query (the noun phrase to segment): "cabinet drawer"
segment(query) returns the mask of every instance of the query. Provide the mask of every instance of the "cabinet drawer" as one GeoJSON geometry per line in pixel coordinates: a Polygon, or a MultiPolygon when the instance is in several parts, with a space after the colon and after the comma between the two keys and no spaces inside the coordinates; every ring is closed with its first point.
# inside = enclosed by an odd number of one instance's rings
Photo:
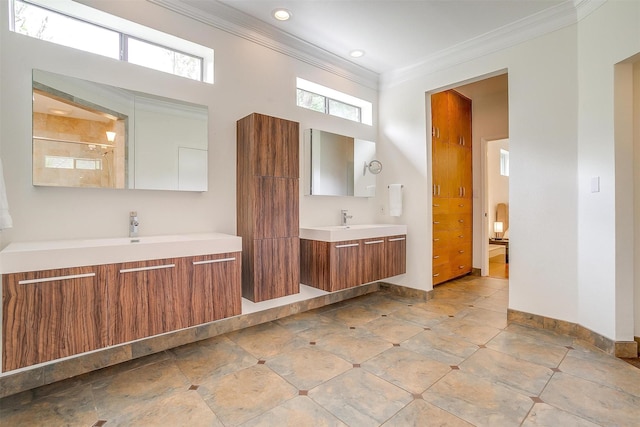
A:
{"type": "Polygon", "coordinates": [[[433,253],[433,266],[445,264],[449,264],[450,254],[449,250],[445,248],[446,249],[438,250],[434,250],[433,253]]]}
{"type": "Polygon", "coordinates": [[[450,247],[457,247],[461,245],[471,245],[472,239],[472,228],[460,228],[462,229],[453,230],[449,231],[448,236],[449,234],[449,241],[450,247]]]}
{"type": "Polygon", "coordinates": [[[3,332],[2,336],[3,368],[4,372],[105,347],[107,343],[106,330],[106,285],[102,266],[94,266],[8,274],[2,276],[3,310],[3,332]]]}
{"type": "Polygon", "coordinates": [[[434,214],[433,217],[433,230],[434,232],[445,231],[450,229],[450,215],[446,214],[434,214]]]}
{"type": "Polygon", "coordinates": [[[472,214],[472,199],[466,198],[454,198],[449,200],[449,212],[456,214],[472,214]]]}
{"type": "Polygon", "coordinates": [[[449,232],[447,231],[439,231],[433,233],[433,249],[434,251],[443,249],[448,248],[449,244],[449,232]]]}
{"type": "Polygon", "coordinates": [[[451,272],[450,267],[447,263],[442,265],[434,265],[432,271],[432,279],[434,285],[441,283],[447,280],[451,277],[451,272]]]}
{"type": "Polygon", "coordinates": [[[438,214],[445,214],[449,212],[449,199],[441,198],[434,198],[432,204],[432,211],[434,216],[438,214]]]}
{"type": "Polygon", "coordinates": [[[451,230],[456,230],[466,228],[470,228],[472,224],[471,223],[472,219],[471,215],[465,214],[451,214],[448,216],[449,228],[451,230]]]}

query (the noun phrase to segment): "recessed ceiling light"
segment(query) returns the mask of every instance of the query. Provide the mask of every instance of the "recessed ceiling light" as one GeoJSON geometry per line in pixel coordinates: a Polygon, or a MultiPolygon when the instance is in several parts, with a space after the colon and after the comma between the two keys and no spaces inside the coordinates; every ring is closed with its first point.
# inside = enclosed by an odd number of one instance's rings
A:
{"type": "Polygon", "coordinates": [[[358,50],[353,50],[350,52],[350,56],[354,58],[359,58],[365,55],[365,52],[362,50],[356,49],[358,50]]]}
{"type": "Polygon", "coordinates": [[[272,14],[274,18],[280,21],[285,21],[289,20],[292,16],[292,14],[289,10],[281,8],[273,11],[272,14]]]}

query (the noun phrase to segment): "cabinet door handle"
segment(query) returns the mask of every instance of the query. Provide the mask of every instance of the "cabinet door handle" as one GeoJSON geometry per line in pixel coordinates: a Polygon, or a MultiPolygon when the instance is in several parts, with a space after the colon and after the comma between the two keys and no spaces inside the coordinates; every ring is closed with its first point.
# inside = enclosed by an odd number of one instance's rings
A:
{"type": "Polygon", "coordinates": [[[440,205],[438,204],[433,204],[433,207],[440,207],[440,205]]]}
{"type": "Polygon", "coordinates": [[[437,195],[439,196],[441,192],[440,189],[441,191],[441,186],[439,185],[437,185],[437,195]]]}
{"type": "Polygon", "coordinates": [[[464,207],[464,204],[459,204],[458,207],[464,207]]]}
{"type": "Polygon", "coordinates": [[[153,270],[170,268],[174,268],[176,264],[168,264],[164,265],[153,266],[123,269],[119,270],[120,273],[124,273],[137,272],[153,270]]]}
{"type": "Polygon", "coordinates": [[[64,280],[68,280],[80,278],[92,277],[96,276],[96,273],[83,273],[85,274],[80,274],[61,276],[56,276],[44,278],[22,280],[18,281],[18,284],[23,285],[41,283],[55,281],[64,280]]]}
{"type": "Polygon", "coordinates": [[[464,220],[462,219],[457,220],[460,222],[458,223],[464,223],[464,220]]]}
{"type": "Polygon", "coordinates": [[[459,235],[458,238],[464,238],[464,235],[459,235]]]}
{"type": "Polygon", "coordinates": [[[198,261],[193,261],[192,264],[195,265],[218,263],[225,262],[234,261],[236,260],[235,256],[230,258],[225,258],[208,260],[198,261]]]}
{"type": "Polygon", "coordinates": [[[440,222],[438,221],[434,221],[433,224],[440,224],[440,222]]]}
{"type": "Polygon", "coordinates": [[[336,245],[335,248],[341,248],[354,247],[359,246],[359,243],[355,243],[351,244],[348,244],[336,245]]]}
{"type": "Polygon", "coordinates": [[[440,257],[441,256],[437,255],[432,258],[434,259],[439,259],[440,257]]]}
{"type": "Polygon", "coordinates": [[[437,274],[433,274],[433,277],[437,277],[441,274],[439,273],[435,273],[437,274]]]}
{"type": "Polygon", "coordinates": [[[384,243],[384,240],[377,240],[375,241],[365,241],[364,244],[368,245],[375,244],[384,243]]]}
{"type": "Polygon", "coordinates": [[[461,265],[457,268],[462,269],[466,268],[465,267],[464,265],[461,265]]]}
{"type": "Polygon", "coordinates": [[[433,241],[436,242],[440,240],[439,238],[434,238],[433,241]]]}
{"type": "Polygon", "coordinates": [[[397,238],[391,238],[388,240],[389,242],[402,241],[406,240],[406,238],[404,237],[401,237],[397,238]]]}
{"type": "Polygon", "coordinates": [[[458,252],[461,254],[465,252],[464,250],[459,250],[458,252]]]}

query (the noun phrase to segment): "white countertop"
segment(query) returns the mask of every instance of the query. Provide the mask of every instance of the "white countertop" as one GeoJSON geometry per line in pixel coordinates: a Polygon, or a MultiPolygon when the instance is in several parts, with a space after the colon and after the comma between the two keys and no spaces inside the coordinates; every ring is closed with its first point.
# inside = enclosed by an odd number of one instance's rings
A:
{"type": "Polygon", "coordinates": [[[134,238],[114,238],[75,240],[63,240],[32,242],[18,242],[10,244],[0,252],[0,273],[2,274],[84,266],[180,257],[242,251],[242,238],[237,236],[219,233],[199,233],[195,234],[152,236],[145,236],[134,238]]]}
{"type": "Polygon", "coordinates": [[[332,242],[373,238],[407,234],[407,226],[394,224],[358,224],[360,225],[337,226],[330,226],[308,227],[300,228],[299,238],[303,239],[314,240],[332,242]]]}

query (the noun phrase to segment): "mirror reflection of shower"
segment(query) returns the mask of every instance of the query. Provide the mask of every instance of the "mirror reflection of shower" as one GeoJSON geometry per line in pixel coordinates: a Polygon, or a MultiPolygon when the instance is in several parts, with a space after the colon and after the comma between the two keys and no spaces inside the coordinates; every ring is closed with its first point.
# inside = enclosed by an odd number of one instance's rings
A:
{"type": "Polygon", "coordinates": [[[42,84],[33,88],[33,185],[54,185],[72,187],[92,187],[125,188],[125,138],[126,118],[117,116],[93,104],[42,84]]]}

